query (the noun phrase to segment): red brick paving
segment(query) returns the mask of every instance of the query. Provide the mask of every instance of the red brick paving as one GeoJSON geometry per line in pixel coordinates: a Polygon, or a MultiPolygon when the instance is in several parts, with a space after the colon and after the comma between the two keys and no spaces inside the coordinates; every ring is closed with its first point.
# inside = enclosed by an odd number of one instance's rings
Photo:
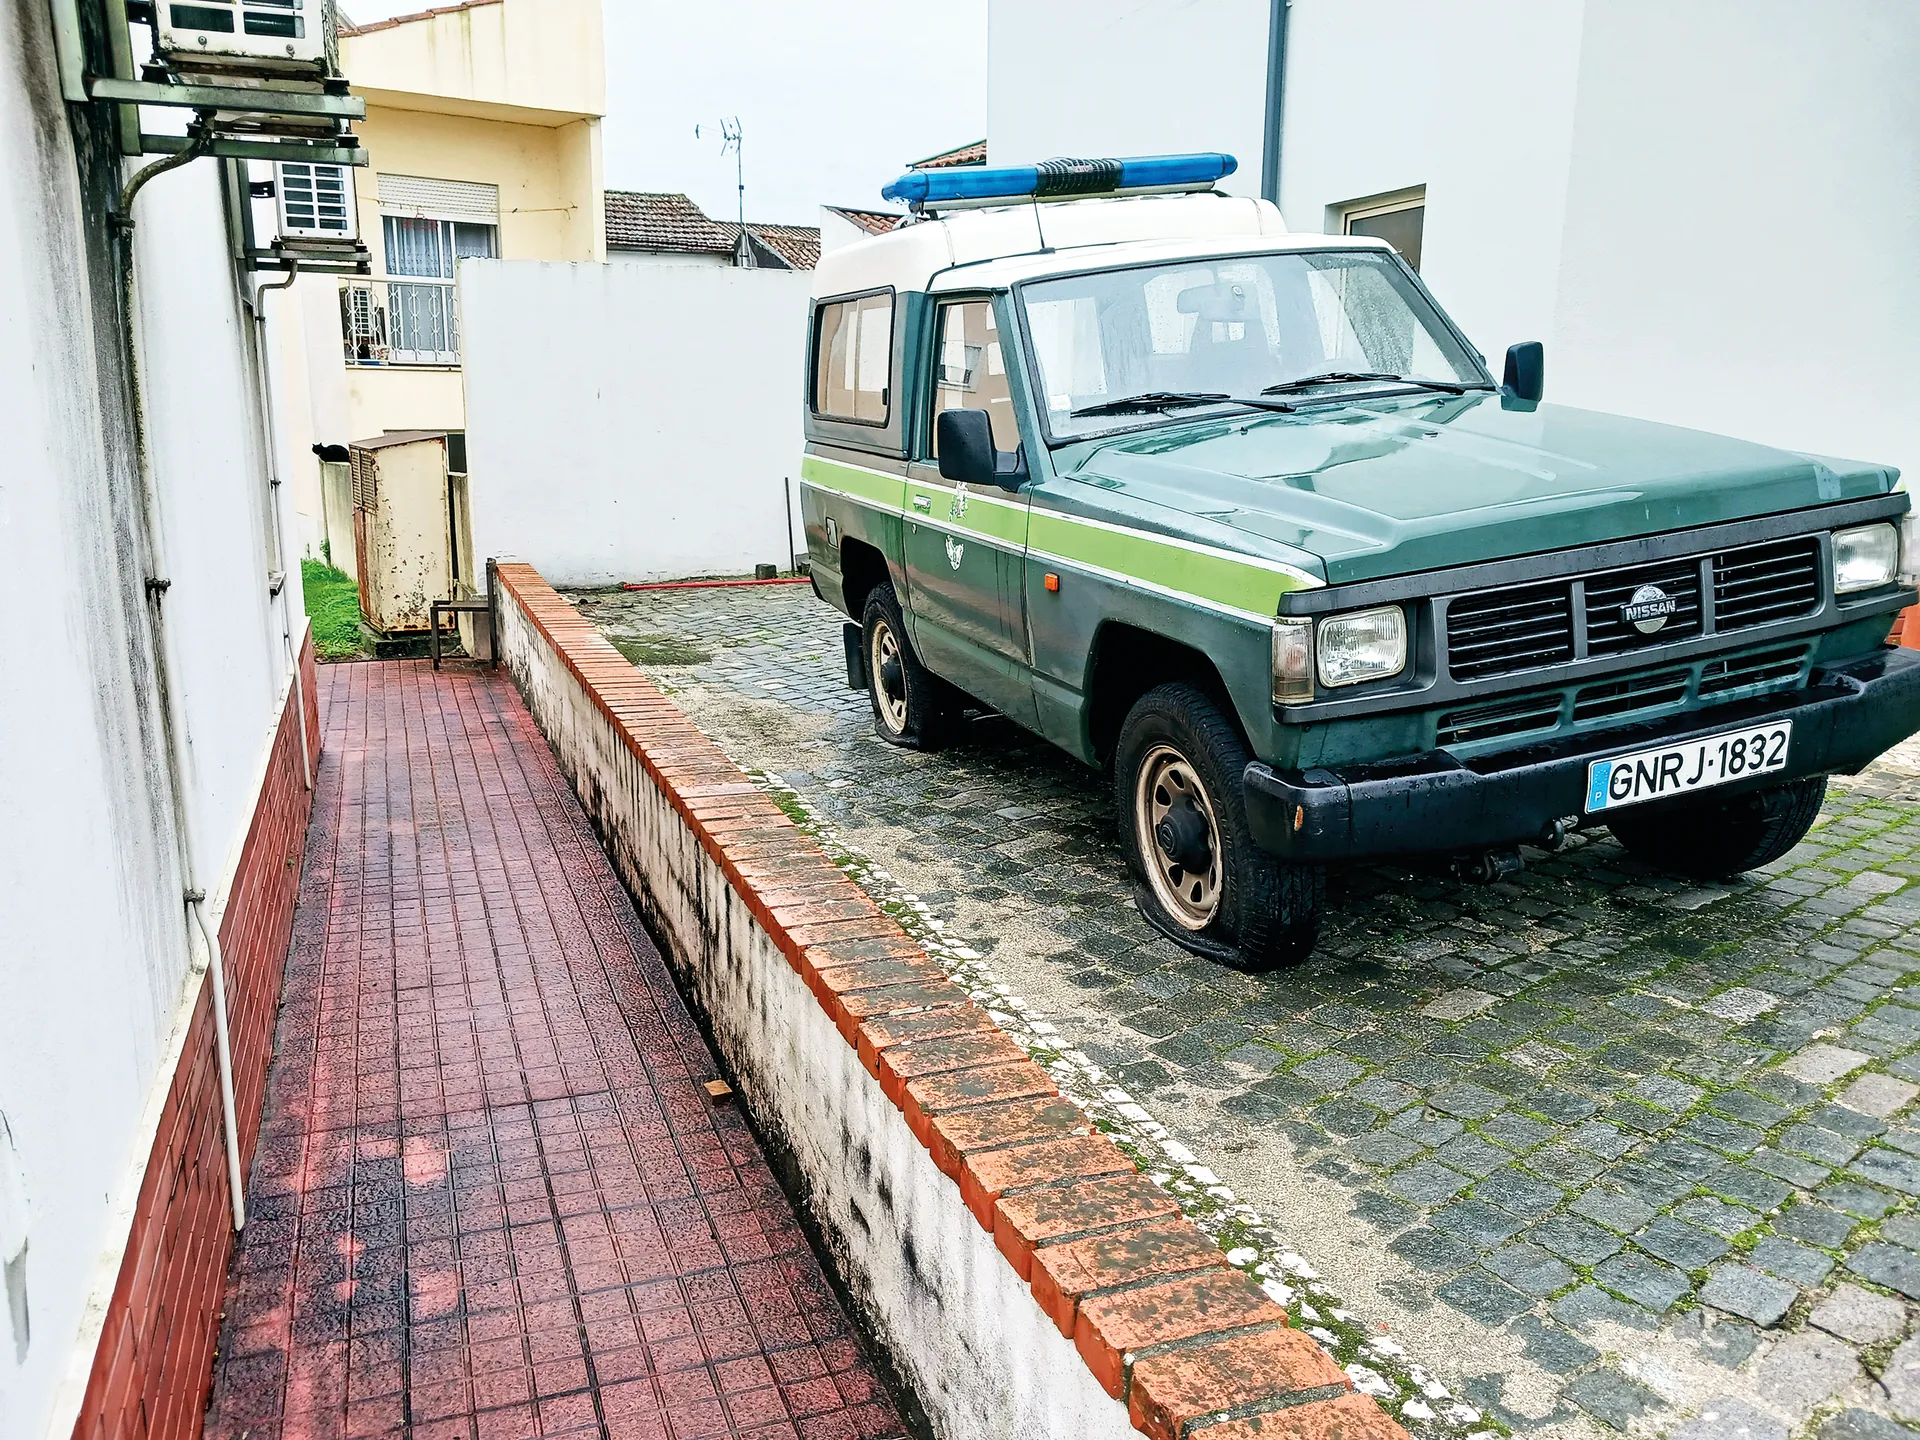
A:
{"type": "Polygon", "coordinates": [[[332,666],[321,671],[324,745],[262,1131],[249,1188],[249,1224],[233,1263],[207,1440],[279,1440],[407,1434],[439,1440],[507,1440],[556,1435],[820,1440],[901,1435],[903,1428],[742,1117],[704,1093],[717,1068],[536,728],[503,676],[405,663],[332,666]]]}

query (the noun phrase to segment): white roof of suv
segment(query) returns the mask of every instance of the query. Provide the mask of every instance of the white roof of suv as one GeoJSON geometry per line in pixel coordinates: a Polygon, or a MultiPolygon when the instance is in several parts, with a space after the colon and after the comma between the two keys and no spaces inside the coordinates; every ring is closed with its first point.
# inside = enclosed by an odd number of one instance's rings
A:
{"type": "MultiPolygon", "coordinates": [[[[1002,287],[1019,279],[1101,265],[1297,247],[1326,248],[1331,239],[1315,233],[1289,237],[1278,209],[1271,202],[1211,194],[1123,197],[953,210],[826,253],[815,270],[814,293],[818,298],[890,288],[916,291],[1002,287]]],[[[1330,243],[1358,248],[1388,248],[1384,242],[1355,237],[1332,237],[1330,243]]]]}

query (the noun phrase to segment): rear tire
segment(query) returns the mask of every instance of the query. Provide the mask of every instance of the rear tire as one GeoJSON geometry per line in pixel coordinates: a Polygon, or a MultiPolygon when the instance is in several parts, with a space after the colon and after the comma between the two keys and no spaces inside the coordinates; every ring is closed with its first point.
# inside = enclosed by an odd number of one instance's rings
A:
{"type": "Polygon", "coordinates": [[[922,665],[911,646],[898,602],[890,583],[881,583],[868,594],[863,611],[863,652],[876,733],[885,741],[908,749],[933,750],[940,748],[951,740],[959,715],[951,689],[922,665]]]}
{"type": "Polygon", "coordinates": [[[1726,798],[1706,796],[1678,803],[1623,812],[1607,821],[1613,834],[1630,853],[1649,864],[1686,877],[1705,880],[1727,879],[1779,859],[1803,838],[1815,821],[1825,794],[1826,777],[1818,776],[1726,798]]]}
{"type": "Polygon", "coordinates": [[[1281,861],[1254,843],[1246,815],[1242,776],[1249,757],[1237,730],[1212,700],[1191,685],[1164,684],[1146,693],[1128,715],[1116,746],[1114,772],[1123,843],[1143,914],[1159,931],[1194,953],[1241,970],[1260,972],[1305,959],[1317,939],[1325,891],[1324,869],[1281,861]]]}

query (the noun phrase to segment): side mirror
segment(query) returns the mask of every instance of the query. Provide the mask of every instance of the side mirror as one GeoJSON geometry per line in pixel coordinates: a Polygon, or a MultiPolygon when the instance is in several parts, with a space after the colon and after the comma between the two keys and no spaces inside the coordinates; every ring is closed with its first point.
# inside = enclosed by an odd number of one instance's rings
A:
{"type": "Polygon", "coordinates": [[[954,408],[940,411],[936,417],[935,439],[940,477],[969,484],[989,485],[998,483],[996,475],[997,452],[992,436],[990,418],[984,410],[954,408]]]}
{"type": "Polygon", "coordinates": [[[1541,400],[1544,389],[1544,348],[1540,341],[1517,343],[1509,347],[1506,353],[1502,388],[1517,399],[1532,402],[1541,400]]]}

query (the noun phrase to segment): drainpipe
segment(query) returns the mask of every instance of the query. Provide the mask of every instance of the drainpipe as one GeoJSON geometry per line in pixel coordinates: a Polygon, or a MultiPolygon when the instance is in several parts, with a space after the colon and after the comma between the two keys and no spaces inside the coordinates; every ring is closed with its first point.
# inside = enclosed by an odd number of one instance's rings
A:
{"type": "Polygon", "coordinates": [[[1277,205],[1279,201],[1284,94],[1290,0],[1271,0],[1267,73],[1267,107],[1263,140],[1261,197],[1277,205]]]}
{"type": "Polygon", "coordinates": [[[144,167],[127,181],[114,216],[124,318],[121,328],[144,541],[152,571],[143,584],[151,606],[155,676],[185,903],[188,912],[190,953],[196,931],[204,945],[213,989],[216,1061],[220,1086],[234,1228],[244,1228],[245,1202],[234,1097],[223,957],[216,933],[204,914],[206,891],[200,883],[186,798],[188,768],[184,716],[180,714],[163,599],[172,583],[165,573],[163,530],[147,438],[137,339],[132,205],[140,190],[158,175],[187,164],[206,152],[212,137],[202,128],[186,149],[144,167]]]}
{"type": "Polygon", "coordinates": [[[274,562],[279,578],[276,593],[280,601],[284,644],[291,670],[293,695],[299,722],[304,787],[311,792],[313,783],[302,675],[291,637],[291,610],[287,587],[288,580],[277,496],[282,482],[278,467],[277,443],[274,429],[267,328],[262,297],[270,290],[288,290],[299,276],[298,257],[289,257],[289,267],[285,280],[263,283],[255,288],[250,307],[255,330],[261,408],[268,482],[267,505],[274,562]]]}

